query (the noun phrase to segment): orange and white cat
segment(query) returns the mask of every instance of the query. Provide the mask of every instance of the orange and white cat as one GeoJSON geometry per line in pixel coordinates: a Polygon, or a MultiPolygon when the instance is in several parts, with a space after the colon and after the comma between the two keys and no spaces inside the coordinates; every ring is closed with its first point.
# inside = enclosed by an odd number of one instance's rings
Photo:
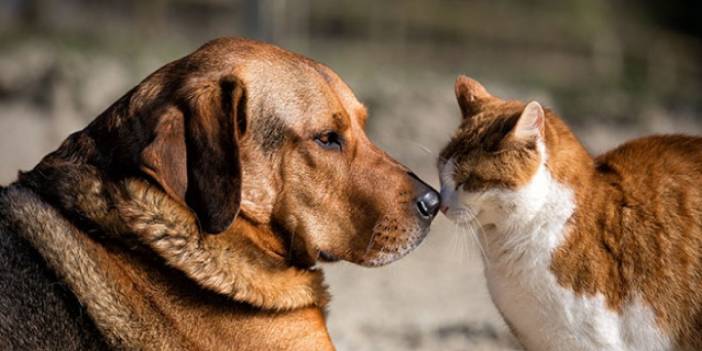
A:
{"type": "Polygon", "coordinates": [[[702,350],[702,138],[682,136],[655,136],[632,141],[596,158],[592,158],[560,118],[535,102],[506,101],[492,96],[476,81],[461,75],[456,82],[456,93],[463,117],[461,125],[441,154],[438,164],[441,179],[442,209],[449,218],[476,231],[485,252],[485,272],[492,299],[517,337],[528,350],[574,351],[579,350],[702,350]]]}

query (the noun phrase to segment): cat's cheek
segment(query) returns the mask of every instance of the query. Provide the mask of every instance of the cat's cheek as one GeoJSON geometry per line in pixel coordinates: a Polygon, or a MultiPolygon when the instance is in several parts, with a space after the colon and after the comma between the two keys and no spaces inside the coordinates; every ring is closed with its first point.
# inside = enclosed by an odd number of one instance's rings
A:
{"type": "Polygon", "coordinates": [[[479,219],[479,215],[481,215],[484,210],[484,199],[482,194],[459,191],[455,193],[454,206],[458,208],[471,213],[472,217],[479,219]]]}
{"type": "Polygon", "coordinates": [[[505,203],[508,203],[509,195],[503,193],[499,191],[488,191],[481,193],[467,193],[463,200],[467,204],[469,203],[475,216],[482,226],[491,225],[495,225],[505,220],[509,213],[505,209],[505,203]]]}

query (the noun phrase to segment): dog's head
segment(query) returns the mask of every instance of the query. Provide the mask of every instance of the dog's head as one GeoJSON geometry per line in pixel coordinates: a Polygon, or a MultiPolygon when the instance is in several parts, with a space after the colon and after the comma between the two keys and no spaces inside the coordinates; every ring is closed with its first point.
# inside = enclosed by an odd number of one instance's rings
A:
{"type": "Polygon", "coordinates": [[[203,232],[217,234],[226,230],[238,218],[269,229],[284,242],[293,263],[305,267],[313,265],[317,259],[330,260],[341,259],[364,265],[382,265],[400,258],[420,243],[438,209],[439,198],[436,192],[370,142],[363,131],[367,112],[343,81],[326,66],[267,44],[238,39],[219,39],[205,45],[193,53],[158,70],[99,117],[85,130],[95,142],[102,168],[112,177],[135,176],[149,179],[176,201],[193,211],[203,232]]]}
{"type": "Polygon", "coordinates": [[[394,261],[410,251],[421,242],[436,211],[438,197],[432,189],[370,142],[365,133],[366,110],[343,81],[327,67],[299,56],[268,46],[251,48],[251,56],[243,60],[238,76],[246,83],[248,130],[240,140],[243,173],[241,215],[249,220],[271,226],[288,240],[297,263],[312,265],[318,257],[327,260],[341,259],[364,265],[381,265],[394,261]]]}

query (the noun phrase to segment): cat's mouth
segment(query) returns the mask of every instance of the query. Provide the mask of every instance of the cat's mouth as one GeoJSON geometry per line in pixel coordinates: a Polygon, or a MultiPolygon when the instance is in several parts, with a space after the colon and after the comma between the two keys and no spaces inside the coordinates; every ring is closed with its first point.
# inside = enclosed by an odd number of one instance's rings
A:
{"type": "Polygon", "coordinates": [[[465,208],[456,208],[448,207],[444,213],[447,218],[456,224],[463,226],[481,226],[479,219],[478,219],[483,212],[483,210],[479,210],[476,215],[475,211],[465,208]]]}

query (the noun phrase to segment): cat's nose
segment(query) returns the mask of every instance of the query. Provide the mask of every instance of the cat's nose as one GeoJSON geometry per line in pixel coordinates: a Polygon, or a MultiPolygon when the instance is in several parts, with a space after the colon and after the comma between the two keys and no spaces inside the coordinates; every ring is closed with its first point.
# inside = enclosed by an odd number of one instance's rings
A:
{"type": "Polygon", "coordinates": [[[433,219],[438,212],[441,203],[440,194],[413,173],[409,173],[415,184],[415,190],[417,195],[415,198],[416,207],[418,212],[422,218],[429,220],[433,219]]]}

